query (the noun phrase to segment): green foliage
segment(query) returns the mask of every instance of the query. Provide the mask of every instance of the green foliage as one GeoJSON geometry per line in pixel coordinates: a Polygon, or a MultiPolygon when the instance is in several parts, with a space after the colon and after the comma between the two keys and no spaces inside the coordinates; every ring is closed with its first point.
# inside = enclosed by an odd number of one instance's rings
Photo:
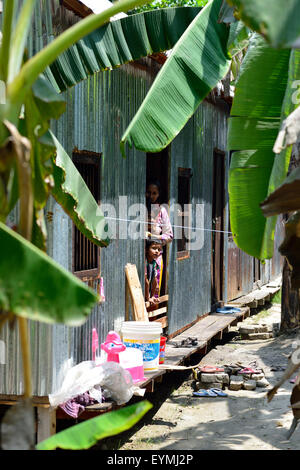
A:
{"type": "Polygon", "coordinates": [[[253,30],[259,33],[274,47],[299,47],[300,41],[300,24],[299,20],[300,14],[300,4],[299,0],[266,0],[263,1],[259,0],[227,0],[229,4],[235,7],[235,16],[242,20],[245,24],[253,30]]]}
{"type": "Polygon", "coordinates": [[[60,432],[35,446],[37,450],[53,450],[57,448],[73,450],[87,449],[94,445],[98,440],[121,433],[129,429],[137,423],[152,406],[148,401],[144,401],[99,416],[85,421],[72,427],[60,432]]]}
{"type": "Polygon", "coordinates": [[[155,81],[140,108],[122,137],[121,142],[121,147],[123,154],[126,141],[130,146],[134,144],[137,149],[149,152],[158,152],[167,146],[180,131],[198,107],[200,103],[227,73],[230,66],[230,57],[227,50],[227,44],[229,32],[229,28],[223,23],[218,22],[221,0],[213,0],[199,12],[195,19],[186,30],[177,43],[167,61],[158,74],[155,81]]]}
{"type": "Polygon", "coordinates": [[[285,149],[274,159],[273,146],[282,122],[295,107],[291,99],[292,88],[295,77],[300,75],[300,56],[298,51],[294,52],[288,49],[282,50],[271,48],[260,35],[255,35],[252,39],[243,63],[237,83],[229,122],[228,145],[229,150],[241,150],[233,154],[230,167],[229,186],[231,225],[236,243],[243,251],[262,260],[272,257],[276,217],[264,218],[259,204],[282,183],[287,173],[290,159],[291,148],[285,149]]]}
{"type": "Polygon", "coordinates": [[[132,14],[159,9],[166,8],[181,7],[190,6],[203,7],[210,1],[208,0],[155,0],[155,1],[129,11],[128,14],[132,14]]]}
{"type": "Polygon", "coordinates": [[[44,253],[15,232],[0,222],[0,245],[2,250],[0,268],[0,310],[13,313],[34,320],[50,323],[57,322],[72,326],[77,326],[84,323],[97,299],[97,295],[74,276],[59,265],[44,253]]]}
{"type": "Polygon", "coordinates": [[[91,33],[79,41],[58,57],[45,72],[53,86],[59,91],[63,91],[85,79],[96,72],[118,67],[123,64],[137,60],[150,54],[167,50],[173,48],[190,23],[201,10],[197,7],[178,7],[141,13],[116,20],[91,33]]]}

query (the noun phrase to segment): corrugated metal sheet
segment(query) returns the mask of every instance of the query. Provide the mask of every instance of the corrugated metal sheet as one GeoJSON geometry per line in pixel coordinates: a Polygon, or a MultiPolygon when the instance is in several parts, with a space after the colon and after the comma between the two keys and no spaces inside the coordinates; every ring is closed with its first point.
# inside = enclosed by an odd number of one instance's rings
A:
{"type": "MultiPolygon", "coordinates": [[[[54,123],[54,132],[69,154],[76,149],[102,153],[101,168],[101,203],[111,204],[118,209],[121,195],[127,197],[127,206],[145,202],[146,168],[146,155],[133,149],[128,151],[126,160],[121,157],[119,143],[123,132],[141,103],[153,80],[153,71],[131,66],[125,66],[116,70],[95,75],[66,92],[67,110],[58,123],[54,123]]],[[[76,328],[68,328],[62,325],[50,326],[30,321],[34,386],[34,395],[46,395],[57,389],[59,373],[70,358],[77,362],[91,358],[91,328],[96,327],[102,342],[110,329],[119,330],[124,317],[125,299],[125,279],[124,268],[127,263],[136,263],[142,281],[144,277],[144,244],[142,240],[127,239],[114,240],[109,247],[101,250],[101,274],[104,279],[106,302],[96,306],[84,326],[76,328]]],[[[177,201],[177,167],[193,168],[192,191],[192,204],[204,204],[204,229],[210,230],[212,226],[212,158],[214,148],[226,151],[226,112],[205,101],[171,145],[170,172],[170,204],[177,201]]],[[[211,232],[203,231],[203,248],[191,252],[188,260],[176,260],[176,241],[171,244],[169,250],[169,333],[177,331],[211,309],[211,232]]],[[[47,207],[48,214],[53,213],[48,223],[48,253],[66,269],[72,270],[72,222],[59,206],[51,199],[47,207]]],[[[7,325],[0,337],[6,344],[7,365],[0,365],[1,371],[0,394],[21,394],[23,390],[21,370],[22,366],[17,331],[10,332],[7,325]]],[[[58,0],[38,0],[32,37],[29,44],[31,53],[52,38],[51,19],[55,13],[56,23],[60,13],[58,0]]],[[[225,277],[224,300],[227,295],[227,237],[225,237],[224,254],[225,277]]],[[[228,230],[228,199],[226,199],[224,231],[228,230]]],[[[117,224],[118,231],[129,227],[117,224]]],[[[228,170],[229,158],[226,153],[226,166],[228,170]]],[[[273,266],[278,267],[280,262],[276,259],[273,266]]]]}
{"type": "MultiPolygon", "coordinates": [[[[176,244],[175,240],[170,246],[169,267],[169,292],[170,296],[168,313],[169,319],[169,334],[177,331],[204,314],[210,312],[211,308],[211,246],[212,240],[210,231],[212,227],[212,194],[213,154],[214,148],[226,151],[226,113],[210,103],[204,102],[200,106],[193,118],[189,121],[183,130],[173,142],[171,146],[171,176],[170,191],[171,195],[170,204],[177,203],[177,167],[189,168],[193,169],[192,186],[192,205],[201,204],[205,205],[204,216],[204,229],[209,230],[203,232],[203,247],[199,250],[191,251],[188,259],[176,260],[176,244]]],[[[227,203],[225,213],[225,226],[223,230],[227,230],[227,203]]],[[[192,223],[195,228],[196,220],[194,216],[192,223]]],[[[224,253],[224,262],[226,263],[225,252],[225,248],[224,253]]]]}

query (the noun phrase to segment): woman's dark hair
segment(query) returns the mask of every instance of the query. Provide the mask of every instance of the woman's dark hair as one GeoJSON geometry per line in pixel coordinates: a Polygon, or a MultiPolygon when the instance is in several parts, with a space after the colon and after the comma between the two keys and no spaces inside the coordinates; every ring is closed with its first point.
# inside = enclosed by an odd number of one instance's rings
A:
{"type": "Polygon", "coordinates": [[[157,187],[160,193],[161,189],[161,187],[160,182],[156,179],[152,179],[150,180],[149,180],[146,186],[147,188],[151,185],[153,185],[157,187]]]}
{"type": "MultiPolygon", "coordinates": [[[[160,183],[158,180],[154,179],[150,179],[146,186],[146,188],[147,190],[149,186],[152,185],[156,186],[158,189],[159,195],[157,201],[157,203],[160,203],[161,189],[160,183]]],[[[151,209],[151,199],[146,197],[146,203],[147,209],[150,213],[151,209]]]]}

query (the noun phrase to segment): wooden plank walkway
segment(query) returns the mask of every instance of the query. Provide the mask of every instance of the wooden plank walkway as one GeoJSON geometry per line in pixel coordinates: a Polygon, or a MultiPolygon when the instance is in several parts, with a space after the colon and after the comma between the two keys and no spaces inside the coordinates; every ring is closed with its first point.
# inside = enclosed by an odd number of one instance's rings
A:
{"type": "Polygon", "coordinates": [[[240,312],[232,314],[213,313],[205,317],[189,328],[166,344],[165,357],[165,362],[163,366],[159,366],[159,370],[152,374],[147,375],[147,379],[144,381],[138,384],[140,388],[146,388],[147,391],[153,391],[155,383],[160,380],[162,375],[166,373],[165,365],[170,367],[180,365],[193,354],[203,351],[205,355],[208,346],[213,338],[221,339],[224,332],[228,330],[230,326],[235,324],[250,315],[250,307],[243,307],[240,312]],[[182,342],[189,338],[196,338],[198,342],[197,345],[189,347],[181,347],[182,342]]]}
{"type": "MultiPolygon", "coordinates": [[[[206,354],[208,346],[213,339],[221,339],[223,334],[229,330],[230,326],[233,326],[242,321],[250,315],[251,308],[255,308],[266,301],[281,288],[281,278],[254,291],[248,295],[234,300],[224,305],[240,307],[241,311],[233,314],[212,313],[206,316],[184,331],[180,334],[176,336],[166,344],[165,363],[155,372],[151,374],[147,374],[145,380],[137,384],[140,388],[145,388],[147,392],[153,392],[156,384],[162,381],[165,374],[178,366],[182,365],[189,357],[195,353],[201,353],[206,354]],[[196,338],[198,343],[194,346],[188,347],[182,347],[182,342],[189,338],[196,338]],[[169,369],[164,368],[166,365],[169,369]]],[[[37,426],[38,432],[38,442],[55,432],[56,424],[56,419],[72,419],[61,409],[51,410],[48,397],[34,397],[34,404],[37,408],[39,417],[37,426]]],[[[84,412],[79,419],[88,419],[96,415],[120,408],[114,403],[108,402],[86,407],[84,412]]],[[[12,405],[17,403],[19,397],[0,395],[0,405],[12,405]]]]}

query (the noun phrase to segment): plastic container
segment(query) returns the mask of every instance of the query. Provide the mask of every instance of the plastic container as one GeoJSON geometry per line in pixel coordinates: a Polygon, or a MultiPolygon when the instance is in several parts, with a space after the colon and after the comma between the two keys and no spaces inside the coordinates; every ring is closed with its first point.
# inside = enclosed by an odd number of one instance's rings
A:
{"type": "Polygon", "coordinates": [[[160,336],[162,332],[161,323],[154,322],[128,321],[130,322],[123,322],[121,332],[124,344],[129,348],[136,348],[141,350],[143,354],[143,365],[145,374],[158,370],[160,346],[160,336]]]}
{"type": "Polygon", "coordinates": [[[143,355],[142,351],[136,348],[131,348],[127,347],[125,351],[121,352],[119,355],[119,361],[120,365],[130,373],[134,384],[141,381],[145,380],[144,374],[143,359],[143,355]]]}
{"type": "Polygon", "coordinates": [[[167,338],[165,337],[161,337],[160,340],[160,347],[159,360],[159,364],[163,364],[165,359],[165,349],[167,338]]]}

